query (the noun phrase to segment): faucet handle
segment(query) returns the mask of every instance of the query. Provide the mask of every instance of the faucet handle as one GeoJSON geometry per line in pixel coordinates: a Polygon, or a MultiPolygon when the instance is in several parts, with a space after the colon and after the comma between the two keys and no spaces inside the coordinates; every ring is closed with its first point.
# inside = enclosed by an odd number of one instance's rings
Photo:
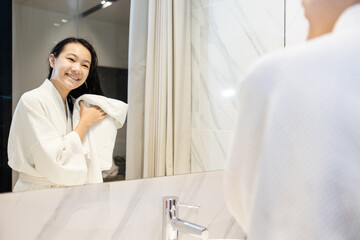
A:
{"type": "Polygon", "coordinates": [[[176,205],[182,207],[192,208],[199,209],[200,207],[200,205],[194,204],[190,204],[179,202],[177,202],[176,205]]]}

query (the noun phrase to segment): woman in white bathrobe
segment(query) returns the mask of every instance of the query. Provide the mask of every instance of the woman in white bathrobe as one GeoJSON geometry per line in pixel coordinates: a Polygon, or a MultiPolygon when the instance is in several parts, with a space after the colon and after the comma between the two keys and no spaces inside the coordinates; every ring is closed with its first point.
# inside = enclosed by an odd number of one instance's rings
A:
{"type": "Polygon", "coordinates": [[[80,120],[77,126],[72,126],[72,100],[86,93],[103,95],[99,80],[97,57],[95,50],[86,40],[77,38],[68,38],[59,42],[52,50],[49,56],[49,72],[48,79],[39,87],[22,95],[14,113],[9,136],[8,148],[9,164],[12,169],[19,172],[19,178],[13,191],[19,191],[79,185],[86,184],[87,170],[86,162],[84,155],[82,141],[90,127],[106,118],[107,114],[100,108],[95,106],[87,108],[80,102],[81,113],[80,120]]]}
{"type": "Polygon", "coordinates": [[[271,54],[257,63],[241,84],[238,94],[238,115],[233,142],[225,174],[225,190],[229,209],[245,232],[249,240],[285,240],[360,239],[360,145],[360,0],[302,0],[306,16],[310,24],[309,39],[306,43],[271,54]]]}

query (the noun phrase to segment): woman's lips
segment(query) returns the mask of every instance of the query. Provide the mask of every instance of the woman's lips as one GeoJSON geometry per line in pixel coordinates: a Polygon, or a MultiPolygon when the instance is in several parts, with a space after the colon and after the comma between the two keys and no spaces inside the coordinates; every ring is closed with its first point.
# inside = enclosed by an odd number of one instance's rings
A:
{"type": "Polygon", "coordinates": [[[65,75],[72,79],[76,81],[80,81],[80,78],[78,78],[74,76],[67,74],[65,75]]]}

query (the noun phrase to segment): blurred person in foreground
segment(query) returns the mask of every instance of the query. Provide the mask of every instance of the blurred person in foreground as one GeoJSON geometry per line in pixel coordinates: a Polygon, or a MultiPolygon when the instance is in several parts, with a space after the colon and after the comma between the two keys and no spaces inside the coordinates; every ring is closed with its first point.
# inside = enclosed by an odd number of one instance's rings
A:
{"type": "Polygon", "coordinates": [[[238,115],[231,149],[225,173],[225,191],[229,210],[243,229],[249,240],[275,240],[360,239],[360,190],[357,185],[360,181],[360,0],[302,0],[309,26],[308,41],[297,46],[273,53],[260,60],[246,76],[238,91],[238,115]]]}

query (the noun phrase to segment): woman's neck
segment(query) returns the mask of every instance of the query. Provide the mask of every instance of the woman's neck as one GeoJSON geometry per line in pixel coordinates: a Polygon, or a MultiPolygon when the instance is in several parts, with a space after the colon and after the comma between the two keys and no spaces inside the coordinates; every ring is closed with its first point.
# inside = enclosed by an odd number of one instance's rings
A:
{"type": "Polygon", "coordinates": [[[68,118],[68,113],[67,108],[66,99],[68,95],[69,92],[71,92],[56,80],[52,79],[50,79],[51,82],[55,87],[59,93],[61,97],[64,104],[65,110],[66,118],[68,118]]]}
{"type": "Polygon", "coordinates": [[[60,83],[59,82],[59,81],[52,79],[50,79],[50,80],[55,87],[59,93],[65,105],[66,105],[66,99],[70,91],[60,83]]]}

